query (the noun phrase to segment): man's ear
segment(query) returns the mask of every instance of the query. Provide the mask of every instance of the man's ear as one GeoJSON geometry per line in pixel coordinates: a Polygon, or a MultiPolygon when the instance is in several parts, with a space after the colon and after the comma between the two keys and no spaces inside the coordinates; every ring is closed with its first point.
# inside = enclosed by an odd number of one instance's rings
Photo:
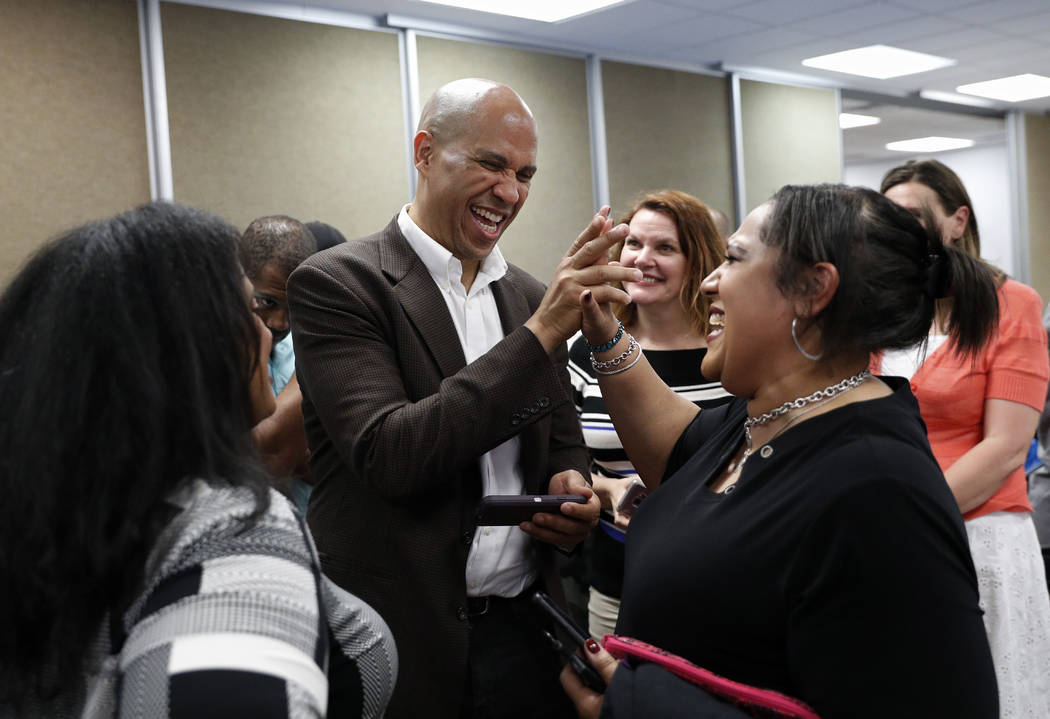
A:
{"type": "Polygon", "coordinates": [[[434,148],[434,137],[429,131],[421,130],[415,134],[413,141],[413,159],[414,165],[420,173],[426,174],[433,156],[434,148]]]}
{"type": "Polygon", "coordinates": [[[836,293],[840,279],[837,268],[829,262],[821,262],[814,265],[808,270],[805,284],[806,290],[805,295],[799,298],[796,309],[797,316],[807,318],[817,315],[828,305],[836,293]]]}
{"type": "Polygon", "coordinates": [[[970,218],[971,212],[970,208],[965,205],[960,205],[957,209],[947,220],[947,227],[950,240],[953,243],[960,239],[965,233],[970,218]]]}

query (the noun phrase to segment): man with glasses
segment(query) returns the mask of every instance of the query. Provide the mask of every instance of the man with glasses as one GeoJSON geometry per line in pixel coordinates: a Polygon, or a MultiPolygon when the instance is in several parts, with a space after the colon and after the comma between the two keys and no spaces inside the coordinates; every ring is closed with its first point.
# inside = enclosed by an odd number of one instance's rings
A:
{"type": "Polygon", "coordinates": [[[277,410],[253,429],[253,437],[271,472],[280,480],[287,480],[287,491],[304,516],[311,487],[302,477],[308,477],[306,441],[301,406],[301,393],[295,374],[295,361],[286,295],[286,283],[289,275],[301,262],[316,251],[317,243],[311,231],[302,223],[290,217],[277,215],[258,218],[250,223],[238,242],[238,252],[241,264],[254,289],[254,309],[273,334],[273,346],[269,360],[269,368],[273,389],[277,399],[277,410]]]}

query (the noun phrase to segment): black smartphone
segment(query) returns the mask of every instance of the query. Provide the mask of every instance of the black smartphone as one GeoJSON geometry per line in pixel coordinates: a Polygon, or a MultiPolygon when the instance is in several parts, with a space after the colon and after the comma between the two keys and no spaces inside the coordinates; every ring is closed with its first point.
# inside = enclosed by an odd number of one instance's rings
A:
{"type": "Polygon", "coordinates": [[[533,604],[540,609],[543,615],[551,619],[555,624],[570,640],[574,646],[568,647],[549,632],[544,630],[544,635],[551,644],[569,663],[585,685],[597,692],[605,692],[606,684],[597,670],[575,652],[576,647],[586,652],[585,643],[591,636],[581,628],[543,591],[537,590],[531,597],[533,604]]]}
{"type": "Polygon", "coordinates": [[[561,505],[567,501],[586,505],[587,499],[581,495],[570,494],[568,495],[489,495],[482,498],[476,511],[476,524],[480,526],[517,525],[525,521],[531,521],[534,514],[541,512],[559,514],[561,505]]]}
{"type": "Polygon", "coordinates": [[[648,494],[648,490],[645,484],[639,479],[635,478],[630,484],[616,507],[617,511],[627,517],[632,516],[633,512],[648,494]]]}

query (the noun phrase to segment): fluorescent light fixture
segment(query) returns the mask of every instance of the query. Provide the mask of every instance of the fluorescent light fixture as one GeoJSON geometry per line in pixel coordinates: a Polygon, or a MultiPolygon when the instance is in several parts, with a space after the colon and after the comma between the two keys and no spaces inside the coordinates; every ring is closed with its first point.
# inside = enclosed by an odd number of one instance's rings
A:
{"type": "Polygon", "coordinates": [[[809,67],[879,79],[885,79],[928,71],[956,64],[956,60],[902,49],[884,45],[872,45],[850,50],[804,59],[801,64],[809,67]]]}
{"type": "Polygon", "coordinates": [[[949,92],[933,90],[920,90],[918,94],[921,98],[935,101],[966,105],[976,107],[994,108],[997,104],[987,100],[970,96],[949,92]]]}
{"type": "Polygon", "coordinates": [[[956,90],[960,93],[1009,102],[1017,102],[1050,96],[1050,77],[1028,73],[958,86],[956,90]]]}
{"type": "Polygon", "coordinates": [[[878,124],[881,122],[881,118],[874,116],[860,114],[846,113],[839,113],[839,125],[840,129],[847,129],[878,124]]]}
{"type": "Polygon", "coordinates": [[[553,23],[632,1],[630,0],[480,0],[417,0],[419,1],[476,11],[522,18],[530,20],[553,23]]]}
{"type": "Polygon", "coordinates": [[[918,153],[943,151],[968,148],[974,145],[974,141],[968,139],[933,136],[890,142],[885,145],[886,149],[893,151],[918,153]]]}

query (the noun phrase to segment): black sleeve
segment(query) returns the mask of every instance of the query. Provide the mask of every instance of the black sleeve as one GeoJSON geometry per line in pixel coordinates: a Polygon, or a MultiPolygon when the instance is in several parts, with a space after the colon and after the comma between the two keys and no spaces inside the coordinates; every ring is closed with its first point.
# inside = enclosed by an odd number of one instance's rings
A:
{"type": "MultiPolygon", "coordinates": [[[[882,718],[891,716],[993,719],[999,715],[996,681],[977,597],[976,580],[961,520],[945,498],[898,480],[876,478],[858,483],[828,505],[802,540],[789,579],[788,653],[798,697],[803,696],[824,717],[882,718]]],[[[905,457],[896,466],[909,467],[905,457]]]]}
{"type": "Polygon", "coordinates": [[[652,663],[644,663],[633,669],[625,665],[618,666],[606,691],[599,719],[649,719],[656,716],[662,719],[748,719],[750,715],[714,697],[699,687],[652,663]]]}
{"type": "Polygon", "coordinates": [[[681,434],[669,455],[662,483],[668,480],[711,438],[714,433],[728,422],[737,421],[736,415],[741,413],[742,400],[734,398],[729,402],[717,407],[701,409],[681,434]]]}

